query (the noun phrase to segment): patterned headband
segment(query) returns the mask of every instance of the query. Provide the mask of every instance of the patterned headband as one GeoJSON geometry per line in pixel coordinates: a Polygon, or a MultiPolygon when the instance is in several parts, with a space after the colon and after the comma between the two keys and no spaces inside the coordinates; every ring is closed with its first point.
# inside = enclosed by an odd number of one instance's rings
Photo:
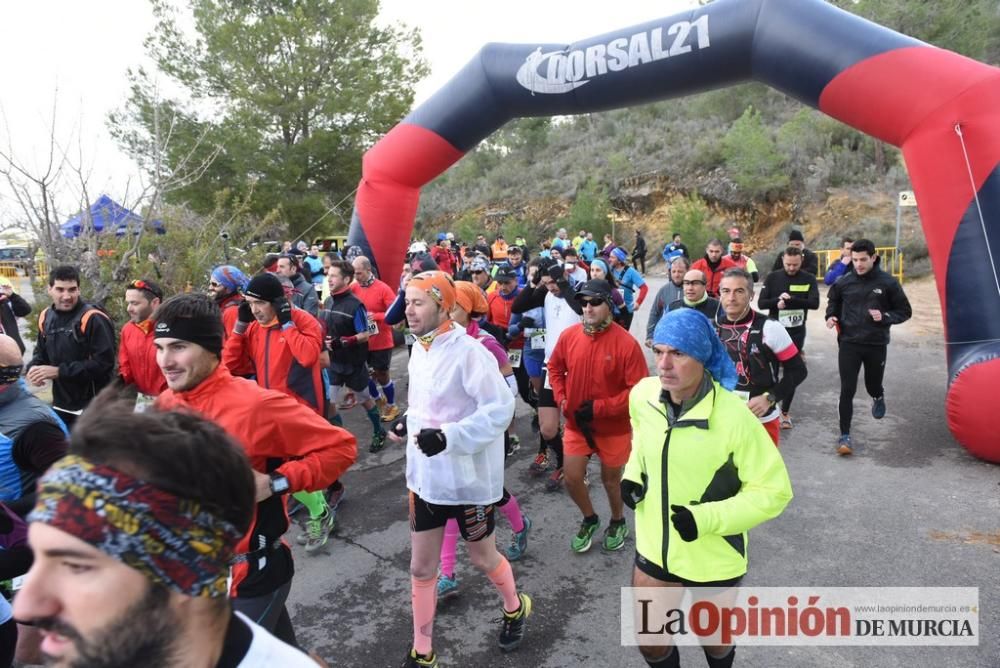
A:
{"type": "Polygon", "coordinates": [[[93,463],[77,455],[68,455],[55,463],[39,481],[37,504],[27,519],[31,522],[40,522],[69,533],[142,573],[152,581],[184,595],[196,597],[222,597],[227,595],[228,565],[241,534],[234,526],[203,510],[198,502],[180,498],[110,467],[93,463]]]}

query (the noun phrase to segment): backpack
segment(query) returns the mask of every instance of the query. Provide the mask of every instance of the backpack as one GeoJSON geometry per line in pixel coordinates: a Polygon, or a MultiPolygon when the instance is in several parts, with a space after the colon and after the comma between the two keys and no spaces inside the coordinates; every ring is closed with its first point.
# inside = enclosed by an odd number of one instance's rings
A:
{"type": "MultiPolygon", "coordinates": [[[[111,318],[103,309],[98,306],[89,304],[84,304],[84,308],[81,309],[72,323],[75,339],[78,344],[86,331],[87,325],[95,314],[99,315],[111,322],[111,318]]],[[[39,313],[38,320],[38,331],[40,335],[47,335],[45,327],[45,322],[51,307],[47,307],[39,313]]]]}

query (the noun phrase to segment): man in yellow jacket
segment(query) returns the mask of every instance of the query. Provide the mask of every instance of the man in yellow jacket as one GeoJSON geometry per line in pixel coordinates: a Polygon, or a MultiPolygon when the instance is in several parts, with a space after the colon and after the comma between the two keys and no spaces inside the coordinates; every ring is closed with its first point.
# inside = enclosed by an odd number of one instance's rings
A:
{"type": "MultiPolygon", "coordinates": [[[[632,451],[621,482],[623,501],[635,511],[636,557],[632,584],[636,587],[677,587],[679,600],[684,587],[732,587],[738,585],[747,569],[747,530],[779,515],[792,498],[791,484],[781,456],[762,425],[738,396],[730,392],[737,379],[735,368],[707,317],[692,309],[680,309],[666,313],[653,332],[657,375],[640,381],[630,392],[630,415],[633,432],[632,451]]],[[[643,646],[639,648],[650,667],[677,668],[680,654],[671,646],[643,646]]],[[[704,646],[709,668],[732,667],[736,651],[733,645],[704,646]]]]}

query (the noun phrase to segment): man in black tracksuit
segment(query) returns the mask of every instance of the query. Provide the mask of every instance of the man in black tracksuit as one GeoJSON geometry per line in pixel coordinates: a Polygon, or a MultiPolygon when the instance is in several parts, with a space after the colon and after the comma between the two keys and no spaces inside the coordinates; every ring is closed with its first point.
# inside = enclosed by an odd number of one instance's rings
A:
{"type": "Polygon", "coordinates": [[[852,247],[852,260],[854,273],[845,274],[829,289],[826,316],[827,327],[838,329],[839,356],[838,361],[841,383],[841,391],[839,405],[841,435],[838,444],[838,453],[844,455],[853,453],[850,430],[853,413],[852,402],[856,391],[858,371],[864,366],[866,390],[873,400],[872,414],[875,419],[881,419],[885,413],[884,391],[882,386],[890,326],[904,322],[912,316],[911,307],[898,281],[880,268],[874,245],[869,239],[855,241],[852,247]]]}
{"type": "Polygon", "coordinates": [[[56,267],[50,272],[48,292],[53,301],[52,307],[45,309],[39,318],[39,334],[32,359],[27,368],[26,379],[31,385],[40,386],[47,380],[52,380],[53,407],[67,427],[71,427],[76,418],[98,392],[112,381],[117,352],[114,327],[106,314],[81,299],[79,287],[80,279],[78,270],[74,266],[64,265],[56,267]]]}
{"type": "MultiPolygon", "coordinates": [[[[803,355],[808,311],[819,309],[819,296],[817,280],[815,276],[802,270],[804,255],[799,248],[790,245],[783,254],[783,270],[770,272],[765,279],[758,301],[759,309],[768,311],[768,316],[783,325],[798,349],[803,355]]],[[[789,412],[795,389],[793,386],[781,401],[781,429],[790,429],[792,425],[789,412]]]]}

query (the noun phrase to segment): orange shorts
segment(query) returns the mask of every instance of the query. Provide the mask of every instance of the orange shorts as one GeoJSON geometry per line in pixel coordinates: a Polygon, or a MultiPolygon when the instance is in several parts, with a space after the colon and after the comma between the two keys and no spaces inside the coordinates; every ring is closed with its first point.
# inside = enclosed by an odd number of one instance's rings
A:
{"type": "Polygon", "coordinates": [[[567,426],[563,436],[564,456],[581,456],[586,457],[592,454],[596,454],[604,466],[615,468],[622,467],[627,463],[631,449],[631,440],[632,436],[630,432],[619,435],[603,435],[595,436],[596,451],[590,447],[582,433],[567,426]]]}
{"type": "Polygon", "coordinates": [[[779,446],[780,426],[780,419],[775,419],[770,421],[762,423],[777,448],[779,446]]]}

